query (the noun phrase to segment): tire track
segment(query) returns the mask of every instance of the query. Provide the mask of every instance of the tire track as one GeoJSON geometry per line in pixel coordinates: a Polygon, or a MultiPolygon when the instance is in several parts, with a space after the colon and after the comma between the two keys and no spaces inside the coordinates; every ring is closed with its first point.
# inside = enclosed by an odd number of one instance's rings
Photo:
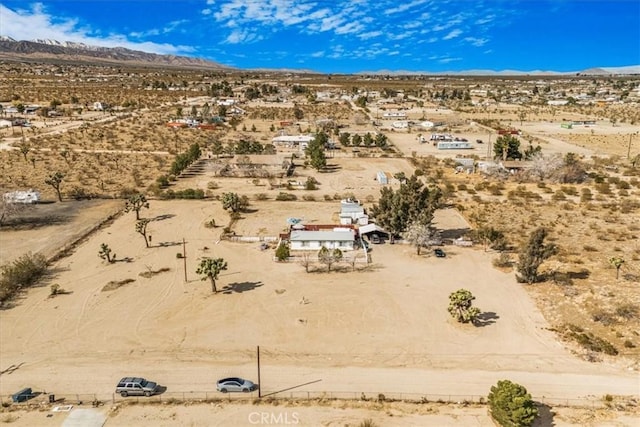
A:
{"type": "Polygon", "coordinates": [[[171,292],[174,285],[179,280],[177,277],[179,273],[177,268],[174,273],[174,280],[169,282],[161,291],[158,295],[154,300],[152,304],[146,306],[146,308],[139,316],[134,328],[134,334],[139,343],[143,341],[140,335],[140,328],[143,321],[149,319],[149,314],[156,310],[167,298],[171,292]]]}

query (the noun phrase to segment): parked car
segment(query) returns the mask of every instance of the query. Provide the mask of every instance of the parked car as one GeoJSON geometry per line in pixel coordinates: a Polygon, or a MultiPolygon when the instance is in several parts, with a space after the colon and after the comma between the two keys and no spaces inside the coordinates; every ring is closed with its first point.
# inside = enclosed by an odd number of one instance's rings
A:
{"type": "Polygon", "coordinates": [[[446,257],[446,253],[441,249],[437,248],[433,250],[436,257],[446,257]]]}
{"type": "Polygon", "coordinates": [[[232,392],[249,392],[254,390],[258,387],[253,382],[248,380],[236,377],[231,377],[222,379],[217,382],[217,390],[223,393],[232,392]]]}
{"type": "Polygon", "coordinates": [[[379,244],[383,242],[377,234],[372,234],[370,238],[371,243],[375,244],[379,244]]]}
{"type": "Polygon", "coordinates": [[[133,396],[151,396],[157,393],[158,389],[158,385],[156,382],[152,382],[140,377],[125,377],[120,380],[116,388],[116,393],[119,393],[122,397],[133,396]]]}

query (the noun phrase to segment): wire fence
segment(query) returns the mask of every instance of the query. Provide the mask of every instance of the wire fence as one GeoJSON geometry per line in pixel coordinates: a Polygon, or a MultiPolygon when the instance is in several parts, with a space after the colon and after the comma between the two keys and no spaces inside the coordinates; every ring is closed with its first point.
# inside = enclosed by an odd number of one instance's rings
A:
{"type": "MultiPolygon", "coordinates": [[[[203,391],[163,392],[149,397],[141,396],[133,396],[123,397],[116,393],[104,394],[78,394],[34,392],[25,396],[24,400],[16,402],[15,395],[4,395],[0,396],[2,407],[38,407],[47,406],[63,408],[68,405],[85,405],[100,406],[106,404],[126,403],[171,404],[210,402],[254,402],[260,399],[267,403],[275,401],[315,401],[320,402],[330,400],[387,402],[401,402],[421,404],[431,403],[450,404],[486,404],[487,397],[478,395],[425,394],[415,393],[347,391],[263,391],[260,398],[257,391],[245,393],[224,393],[212,391],[203,391]]],[[[601,409],[611,406],[611,402],[604,399],[592,398],[563,398],[531,397],[539,404],[555,407],[567,407],[601,409]]]]}

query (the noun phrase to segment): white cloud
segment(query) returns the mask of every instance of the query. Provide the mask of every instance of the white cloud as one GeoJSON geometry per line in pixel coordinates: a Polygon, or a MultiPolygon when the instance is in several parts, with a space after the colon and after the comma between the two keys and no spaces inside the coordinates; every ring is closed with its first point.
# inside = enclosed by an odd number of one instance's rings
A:
{"type": "Polygon", "coordinates": [[[493,21],[496,17],[495,15],[487,15],[487,16],[477,19],[475,22],[476,25],[484,25],[489,23],[493,21]]]}
{"type": "Polygon", "coordinates": [[[361,32],[363,30],[364,26],[359,23],[355,21],[348,23],[345,25],[343,25],[338,28],[336,28],[335,33],[338,34],[348,34],[361,32]]]}
{"type": "Polygon", "coordinates": [[[246,29],[234,29],[228,36],[225,40],[225,42],[231,44],[248,43],[252,43],[261,40],[263,37],[257,34],[253,33],[246,29]]]}
{"type": "Polygon", "coordinates": [[[415,34],[415,31],[407,31],[403,33],[394,34],[394,33],[387,34],[388,38],[395,41],[405,39],[410,37],[415,34]]]}
{"type": "Polygon", "coordinates": [[[385,34],[381,31],[369,31],[371,32],[366,32],[358,34],[358,38],[359,38],[362,40],[366,40],[377,37],[382,36],[380,35],[385,34]]]}
{"type": "Polygon", "coordinates": [[[468,42],[474,46],[479,47],[483,46],[484,45],[488,42],[488,39],[484,38],[468,37],[464,37],[464,41],[468,42]]]}
{"type": "MultiPolygon", "coordinates": [[[[68,41],[90,45],[108,47],[119,47],[159,54],[176,54],[194,51],[193,47],[174,45],[168,43],[136,42],[129,40],[127,35],[121,34],[113,34],[103,35],[96,29],[83,25],[76,19],[55,17],[48,14],[45,7],[40,3],[35,3],[30,10],[22,9],[13,10],[0,3],[0,15],[2,19],[2,34],[17,40],[50,39],[60,41],[68,41]]],[[[144,31],[134,32],[130,34],[138,34],[142,36],[161,34],[164,30],[152,29],[144,31]]],[[[171,23],[165,28],[176,28],[171,23]]],[[[176,24],[182,21],[175,21],[176,24]]]]}
{"type": "Polygon", "coordinates": [[[312,52],[310,56],[314,58],[320,58],[325,56],[325,51],[318,51],[316,52],[312,52]]]}
{"type": "Polygon", "coordinates": [[[394,8],[387,9],[384,13],[388,15],[390,14],[394,14],[404,12],[410,9],[424,4],[428,2],[428,0],[413,0],[413,1],[405,3],[400,3],[400,5],[394,8]]]}
{"type": "Polygon", "coordinates": [[[462,30],[458,29],[454,29],[441,39],[445,40],[449,40],[458,37],[461,33],[462,35],[462,30]]]}
{"type": "Polygon", "coordinates": [[[417,20],[413,21],[411,21],[401,26],[405,29],[412,29],[420,27],[424,25],[425,24],[417,20]]]}

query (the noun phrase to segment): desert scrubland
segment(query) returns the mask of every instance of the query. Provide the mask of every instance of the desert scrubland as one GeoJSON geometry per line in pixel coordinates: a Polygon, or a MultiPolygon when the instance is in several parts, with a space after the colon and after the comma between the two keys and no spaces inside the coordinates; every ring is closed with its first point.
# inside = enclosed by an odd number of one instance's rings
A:
{"type": "MultiPolygon", "coordinates": [[[[38,73],[4,65],[0,96],[3,119],[25,118],[30,125],[0,128],[0,187],[4,192],[33,189],[41,192],[42,203],[18,207],[5,203],[0,233],[0,262],[8,266],[29,252],[49,259],[46,275],[2,301],[0,316],[0,393],[3,399],[24,386],[65,397],[64,403],[99,401],[93,411],[104,416],[107,426],[146,421],[158,425],[251,425],[254,411],[295,415],[299,425],[356,425],[368,418],[380,425],[492,425],[485,405],[479,403],[498,380],[509,379],[525,386],[541,407],[539,425],[631,425],[638,420],[638,381],[640,334],[640,180],[637,78],[625,77],[477,79],[363,79],[353,76],[209,74],[195,71],[165,74],[138,68],[123,74],[107,67],[70,68],[42,65],[38,73]],[[410,175],[443,193],[432,223],[444,238],[445,259],[403,243],[372,245],[368,263],[363,250],[350,251],[327,272],[327,266],[297,254],[289,263],[276,261],[276,243],[295,217],[305,224],[339,224],[340,200],[357,198],[370,213],[382,196],[378,172],[383,172],[395,192],[410,175]],[[264,403],[253,392],[249,399],[229,403],[214,391],[217,378],[236,375],[256,380],[256,346],[261,347],[262,393],[303,400],[264,403]],[[532,233],[542,226],[558,250],[541,264],[535,284],[517,283],[518,256],[532,233]],[[113,393],[118,378],[128,375],[145,376],[166,386],[160,406],[131,404],[113,393]],[[315,134],[322,131],[331,137],[324,168],[316,168],[302,149],[272,143],[277,135],[315,134]],[[448,314],[449,295],[461,287],[471,291],[482,314],[475,324],[460,324],[448,314]],[[217,294],[196,271],[203,258],[223,258],[229,266],[217,279],[217,294]],[[524,156],[519,162],[508,159],[492,145],[509,129],[524,156]],[[143,193],[149,204],[138,212],[146,222],[146,237],[136,229],[136,212],[124,212],[126,200],[143,193]],[[469,141],[470,149],[440,150],[429,138],[437,132],[469,141]],[[230,214],[222,205],[229,192],[244,199],[244,208],[230,214]],[[6,112],[16,105],[41,105],[35,114],[6,112]],[[166,126],[187,119],[210,125],[204,128],[166,126]],[[104,243],[113,251],[115,263],[97,256],[104,243]],[[198,155],[184,168],[177,163],[196,146],[198,155]],[[56,173],[62,174],[58,190],[47,182],[56,173]],[[418,402],[386,402],[401,394],[418,402]],[[458,237],[475,242],[471,247],[453,244],[458,237]],[[471,171],[457,163],[458,158],[471,159],[471,171]],[[568,98],[566,105],[548,105],[548,101],[568,98]],[[109,108],[96,112],[94,102],[103,102],[109,108]],[[200,396],[182,404],[191,391],[200,396]],[[404,113],[392,119],[383,116],[388,112],[404,113]],[[349,398],[336,401],[322,392],[349,398]]],[[[44,402],[25,412],[24,405],[4,405],[0,418],[15,425],[59,425],[67,413],[50,414],[43,394],[30,402],[44,402]]]]}

